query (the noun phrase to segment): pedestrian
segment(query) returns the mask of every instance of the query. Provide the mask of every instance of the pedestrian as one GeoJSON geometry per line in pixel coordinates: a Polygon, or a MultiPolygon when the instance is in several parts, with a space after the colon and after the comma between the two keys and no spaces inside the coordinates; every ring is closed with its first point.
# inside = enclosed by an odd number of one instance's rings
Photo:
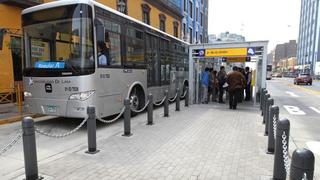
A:
{"type": "Polygon", "coordinates": [[[251,99],[251,84],[252,74],[249,67],[246,67],[245,70],[245,78],[246,82],[245,93],[246,94],[245,101],[250,101],[251,99]]]}
{"type": "Polygon", "coordinates": [[[207,99],[209,103],[212,95],[213,97],[213,82],[214,84],[213,77],[213,68],[210,68],[209,71],[209,77],[208,92],[208,98],[207,99]]]}
{"type": "Polygon", "coordinates": [[[245,84],[245,78],[241,72],[237,71],[237,67],[235,65],[233,68],[233,71],[229,73],[227,78],[227,82],[229,86],[228,88],[229,94],[229,108],[232,109],[236,109],[239,98],[240,95],[241,97],[241,90],[244,88],[245,84]]]}
{"type": "Polygon", "coordinates": [[[218,92],[219,84],[218,86],[217,72],[215,69],[213,72],[213,95],[212,100],[213,102],[217,102],[217,98],[218,94],[219,90],[218,92]]]}
{"type": "Polygon", "coordinates": [[[201,101],[204,105],[204,103],[208,103],[208,93],[209,77],[209,68],[206,67],[204,72],[202,74],[201,78],[202,94],[202,99],[201,101]]]}
{"type": "MultiPolygon", "coordinates": [[[[240,102],[241,104],[244,99],[244,93],[245,87],[243,87],[240,92],[240,95],[238,100],[239,104],[240,102]]],[[[237,69],[244,77],[245,75],[245,70],[241,67],[237,67],[237,69]]]]}
{"type": "Polygon", "coordinates": [[[219,97],[219,103],[224,103],[223,101],[224,87],[223,87],[226,82],[226,76],[225,67],[223,66],[221,66],[217,76],[218,81],[219,97]]]}

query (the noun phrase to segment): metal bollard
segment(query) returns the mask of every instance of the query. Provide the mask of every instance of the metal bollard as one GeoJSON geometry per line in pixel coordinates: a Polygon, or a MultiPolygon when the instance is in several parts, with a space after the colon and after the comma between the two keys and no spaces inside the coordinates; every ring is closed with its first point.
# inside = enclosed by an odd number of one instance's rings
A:
{"type": "Polygon", "coordinates": [[[88,106],[87,109],[88,118],[87,123],[87,127],[88,145],[88,151],[84,152],[90,154],[95,154],[99,152],[99,150],[97,150],[96,133],[96,122],[95,107],[93,106],[88,106]]]}
{"type": "Polygon", "coordinates": [[[189,105],[189,88],[190,87],[186,86],[186,90],[185,101],[185,107],[188,107],[189,105]]]}
{"type": "Polygon", "coordinates": [[[151,94],[149,94],[148,97],[149,102],[148,107],[148,114],[147,116],[148,120],[147,125],[153,125],[153,95],[151,94]]]}
{"type": "Polygon", "coordinates": [[[30,117],[24,117],[22,121],[23,137],[23,146],[24,154],[25,170],[26,180],[35,180],[39,179],[38,172],[37,157],[36,142],[35,135],[34,122],[32,118],[30,117]]]}
{"type": "Polygon", "coordinates": [[[272,105],[270,108],[270,112],[268,124],[269,124],[268,133],[268,144],[267,153],[270,154],[274,154],[275,138],[274,129],[274,125],[276,126],[277,121],[278,123],[279,117],[279,107],[275,105],[272,105]]]}
{"type": "Polygon", "coordinates": [[[177,95],[176,100],[176,111],[180,111],[180,90],[178,87],[176,90],[177,95]]]}
{"type": "Polygon", "coordinates": [[[125,110],[124,111],[124,132],[123,136],[127,136],[128,137],[132,135],[131,130],[131,119],[130,121],[131,115],[130,101],[127,97],[124,101],[125,110]]]}
{"type": "Polygon", "coordinates": [[[264,90],[266,90],[266,88],[261,88],[260,93],[260,97],[259,95],[260,100],[259,98],[260,106],[260,110],[262,110],[262,99],[264,90]]]}
{"type": "Polygon", "coordinates": [[[277,180],[285,180],[286,178],[286,174],[287,174],[284,162],[284,147],[286,147],[286,151],[288,152],[289,146],[288,141],[289,143],[290,124],[289,120],[287,119],[283,119],[279,121],[278,120],[277,126],[276,135],[275,152],[274,159],[273,178],[277,180]],[[287,142],[285,143],[287,144],[283,144],[283,141],[287,142]]]}
{"type": "Polygon", "coordinates": [[[267,113],[266,115],[267,110],[266,106],[268,98],[270,98],[270,94],[266,94],[264,98],[263,111],[263,124],[265,124],[266,118],[265,120],[267,113]]]}
{"type": "Polygon", "coordinates": [[[264,90],[262,95],[261,106],[262,109],[261,116],[264,116],[264,112],[265,102],[265,97],[267,93],[267,90],[264,90]]]}
{"type": "Polygon", "coordinates": [[[169,95],[168,90],[165,90],[164,96],[165,94],[164,108],[164,117],[169,117],[169,95]]]}
{"type": "Polygon", "coordinates": [[[269,97],[266,103],[266,108],[265,123],[265,135],[268,135],[269,122],[270,116],[270,108],[273,104],[274,106],[274,100],[270,98],[269,97]]]}
{"type": "Polygon", "coordinates": [[[290,180],[300,180],[305,178],[308,180],[313,180],[314,171],[314,167],[315,159],[314,154],[310,150],[303,148],[299,149],[297,149],[293,152],[291,164],[290,173],[290,180]]]}
{"type": "Polygon", "coordinates": [[[264,101],[265,95],[267,94],[267,90],[265,89],[263,89],[261,93],[261,95],[260,100],[261,98],[260,103],[261,116],[263,116],[264,101]]]}

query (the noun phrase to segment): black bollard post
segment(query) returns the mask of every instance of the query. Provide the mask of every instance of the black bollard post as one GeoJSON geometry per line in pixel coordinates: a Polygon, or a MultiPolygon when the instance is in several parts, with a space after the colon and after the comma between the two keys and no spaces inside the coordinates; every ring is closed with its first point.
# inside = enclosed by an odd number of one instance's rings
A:
{"type": "Polygon", "coordinates": [[[188,107],[189,105],[189,88],[190,87],[186,86],[186,90],[185,101],[185,107],[188,107]]]}
{"type": "Polygon", "coordinates": [[[95,154],[99,152],[99,150],[97,150],[96,133],[96,122],[95,107],[93,106],[88,106],[87,109],[88,118],[87,122],[88,146],[88,151],[84,152],[90,154],[95,154]]]}
{"type": "Polygon", "coordinates": [[[281,119],[283,120],[278,121],[277,126],[276,135],[275,152],[274,159],[273,178],[276,180],[285,180],[287,174],[284,162],[284,157],[287,155],[288,155],[289,147],[289,142],[290,124],[289,120],[285,119],[281,119]],[[284,154],[284,146],[286,148],[285,151],[288,153],[286,154],[284,154]]]}
{"type": "Polygon", "coordinates": [[[177,95],[176,100],[176,111],[180,111],[180,90],[178,87],[176,90],[177,95]]]}
{"type": "Polygon", "coordinates": [[[265,122],[265,135],[268,135],[269,132],[268,131],[269,126],[270,114],[270,108],[273,104],[274,106],[274,100],[270,98],[269,97],[266,103],[266,113],[265,117],[266,115],[265,122]]]}
{"type": "Polygon", "coordinates": [[[131,121],[130,123],[131,119],[130,121],[131,116],[130,101],[127,97],[124,101],[125,110],[124,111],[124,132],[123,136],[127,136],[128,137],[132,135],[131,130],[131,121]]]}
{"type": "Polygon", "coordinates": [[[153,125],[153,95],[151,94],[149,94],[148,97],[149,102],[148,107],[148,114],[147,116],[148,120],[147,125],[153,125]]]}
{"type": "Polygon", "coordinates": [[[22,121],[23,137],[23,144],[24,156],[25,170],[26,180],[35,180],[39,179],[38,172],[37,158],[36,143],[35,135],[34,122],[32,118],[30,117],[24,117],[22,121]]]}
{"type": "Polygon", "coordinates": [[[262,110],[262,101],[263,93],[266,89],[265,88],[261,88],[260,93],[260,98],[259,96],[260,100],[259,98],[260,106],[260,110],[262,110]]]}
{"type": "Polygon", "coordinates": [[[265,89],[264,89],[261,94],[261,99],[260,103],[261,109],[261,116],[263,116],[264,106],[265,95],[267,94],[267,90],[265,89]]]}
{"type": "Polygon", "coordinates": [[[274,154],[275,138],[275,132],[274,128],[276,128],[277,121],[279,120],[279,107],[275,105],[272,105],[270,108],[269,122],[268,135],[268,144],[267,153],[270,154],[274,154]]]}
{"type": "Polygon", "coordinates": [[[265,124],[266,120],[267,110],[266,105],[267,107],[267,101],[269,97],[270,99],[270,94],[266,94],[264,97],[263,112],[263,124],[265,124]]]}
{"type": "Polygon", "coordinates": [[[313,180],[314,172],[314,168],[315,158],[313,152],[307,149],[303,148],[299,149],[297,149],[293,152],[291,164],[290,173],[290,180],[301,180],[304,178],[306,178],[308,180],[313,180]]]}
{"type": "Polygon", "coordinates": [[[165,94],[164,108],[164,117],[169,117],[169,95],[168,90],[165,90],[164,96],[165,94]]]}
{"type": "Polygon", "coordinates": [[[261,116],[264,116],[264,113],[263,115],[264,111],[265,103],[266,96],[268,93],[268,91],[266,90],[264,90],[262,95],[261,106],[262,110],[261,108],[261,116]]]}

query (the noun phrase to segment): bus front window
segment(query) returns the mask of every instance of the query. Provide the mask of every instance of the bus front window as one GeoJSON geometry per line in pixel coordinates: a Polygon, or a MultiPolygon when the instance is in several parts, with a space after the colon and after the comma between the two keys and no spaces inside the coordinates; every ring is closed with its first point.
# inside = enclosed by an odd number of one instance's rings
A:
{"type": "Polygon", "coordinates": [[[70,7],[60,7],[57,9],[52,9],[44,10],[50,12],[36,12],[29,15],[25,15],[27,25],[24,26],[25,42],[25,46],[26,72],[33,73],[33,77],[41,74],[41,71],[61,72],[72,72],[72,75],[77,75],[88,74],[90,70],[94,70],[93,42],[92,27],[92,19],[84,13],[89,11],[83,11],[83,4],[70,7]],[[45,17],[41,17],[41,14],[48,14],[54,10],[62,12],[60,17],[50,17],[49,14],[46,20],[45,17]]]}

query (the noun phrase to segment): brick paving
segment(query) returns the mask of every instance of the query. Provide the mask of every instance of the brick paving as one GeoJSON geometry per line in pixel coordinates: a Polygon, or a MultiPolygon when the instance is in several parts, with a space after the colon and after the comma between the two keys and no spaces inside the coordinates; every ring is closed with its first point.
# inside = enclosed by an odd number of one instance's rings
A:
{"type": "MultiPolygon", "coordinates": [[[[214,104],[207,105],[193,105],[189,108],[182,108],[181,112],[171,112],[170,117],[166,118],[155,115],[155,125],[146,127],[145,120],[135,124],[132,128],[133,137],[123,137],[119,130],[112,134],[109,133],[106,137],[100,136],[97,143],[100,153],[93,155],[84,154],[87,148],[83,143],[72,149],[39,161],[39,174],[49,179],[127,179],[174,179],[191,179],[248,180],[271,179],[273,167],[273,156],[266,153],[267,138],[263,136],[264,129],[259,109],[251,105],[240,104],[237,110],[229,110],[226,105],[214,104]]],[[[23,168],[7,175],[6,179],[21,179],[23,172],[23,168]]],[[[103,130],[107,135],[108,128],[103,130]]]]}

